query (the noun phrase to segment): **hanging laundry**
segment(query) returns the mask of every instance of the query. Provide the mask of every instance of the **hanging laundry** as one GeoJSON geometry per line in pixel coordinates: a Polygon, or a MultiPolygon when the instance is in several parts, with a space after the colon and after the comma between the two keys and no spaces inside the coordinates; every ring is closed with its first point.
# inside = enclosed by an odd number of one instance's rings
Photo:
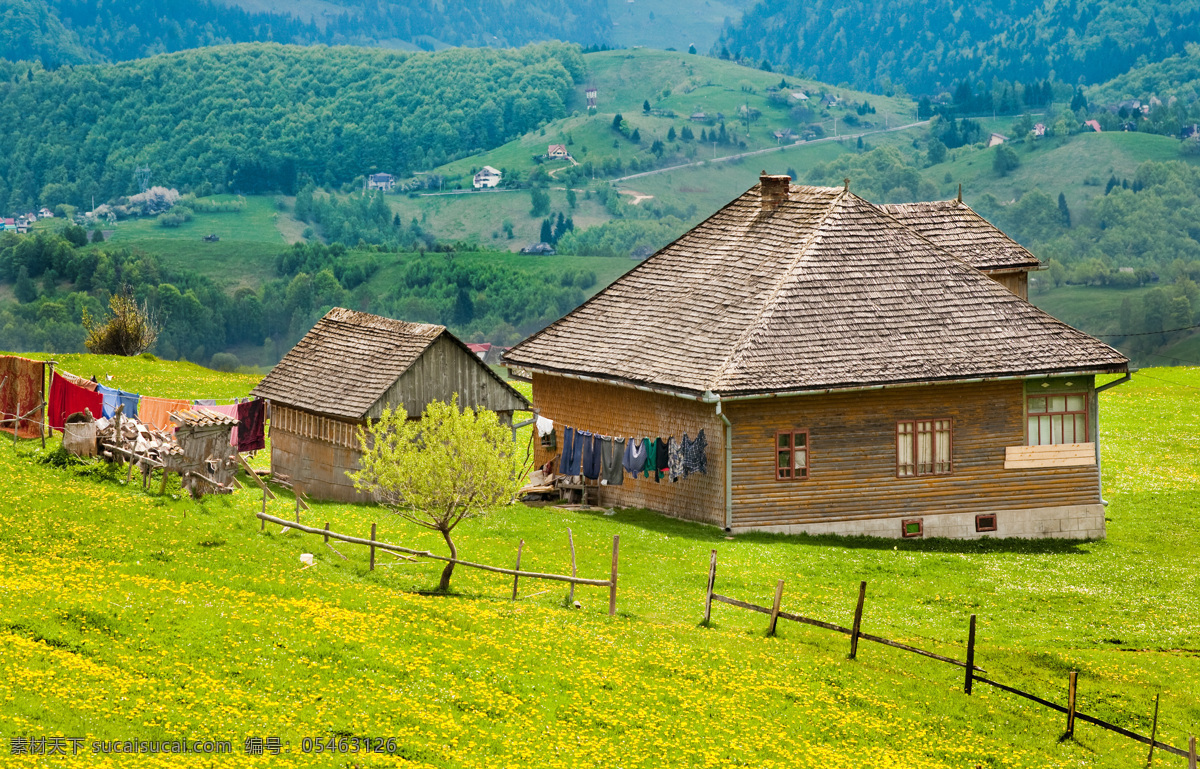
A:
{"type": "Polygon", "coordinates": [[[701,429],[695,440],[689,441],[686,434],[684,435],[683,456],[683,477],[686,478],[693,473],[707,474],[707,461],[706,454],[707,442],[704,429],[701,429]]]}
{"type": "Polygon", "coordinates": [[[51,428],[63,431],[66,417],[89,410],[93,418],[98,418],[102,415],[103,397],[100,393],[84,388],[55,372],[52,378],[48,406],[47,418],[51,428]]]}
{"type": "Polygon", "coordinates": [[[563,445],[559,468],[560,474],[569,476],[580,474],[581,451],[582,445],[577,443],[575,428],[564,427],[563,445]]]}
{"type": "Polygon", "coordinates": [[[603,438],[602,443],[602,467],[601,480],[608,485],[623,485],[624,475],[623,461],[626,445],[626,438],[603,438]]]}
{"type": "Polygon", "coordinates": [[[176,425],[170,418],[172,411],[176,413],[190,411],[192,406],[191,401],[175,399],[167,399],[145,396],[140,399],[138,417],[140,421],[156,430],[173,433],[176,425]]]}
{"type": "Polygon", "coordinates": [[[242,453],[260,450],[265,448],[265,415],[264,400],[257,398],[249,402],[237,404],[237,418],[239,422],[237,451],[242,453]]]}
{"type": "Polygon", "coordinates": [[[657,445],[654,439],[648,437],[643,439],[646,452],[646,461],[643,470],[643,477],[648,478],[654,473],[657,466],[657,445]]]}
{"type": "Polygon", "coordinates": [[[599,437],[587,431],[577,431],[576,436],[577,443],[582,438],[583,442],[581,454],[582,466],[582,475],[587,479],[595,480],[599,478],[601,467],[599,437]]]}
{"type": "Polygon", "coordinates": [[[668,469],[670,481],[675,482],[679,480],[683,475],[683,457],[682,444],[673,437],[668,439],[668,469]]]}
{"type": "Polygon", "coordinates": [[[538,415],[536,418],[536,425],[537,433],[539,436],[544,436],[554,431],[554,423],[552,420],[538,415]]]}
{"type": "Polygon", "coordinates": [[[194,405],[205,406],[216,406],[216,399],[198,399],[194,401],[194,405]]]}
{"type": "Polygon", "coordinates": [[[644,470],[647,458],[646,439],[639,439],[629,438],[626,445],[623,457],[623,467],[631,476],[635,478],[644,470]]]}
{"type": "Polygon", "coordinates": [[[102,385],[97,385],[97,392],[103,397],[103,417],[111,419],[114,415],[116,409],[120,404],[119,396],[120,390],[102,385]]]}
{"type": "Polygon", "coordinates": [[[139,413],[140,395],[123,391],[119,391],[118,397],[120,404],[124,406],[123,414],[128,417],[139,418],[139,413]]]}
{"type": "Polygon", "coordinates": [[[94,379],[87,379],[70,373],[65,371],[56,371],[55,373],[60,375],[68,382],[93,392],[97,390],[98,384],[94,379]]]}
{"type": "Polygon", "coordinates": [[[44,406],[34,412],[34,408],[44,403],[45,389],[45,363],[17,356],[0,356],[0,415],[0,419],[15,420],[19,417],[25,417],[16,424],[12,421],[0,426],[6,432],[16,431],[19,438],[41,437],[44,406]]]}
{"type": "Polygon", "coordinates": [[[669,469],[669,443],[660,437],[656,439],[655,469],[655,482],[661,482],[661,478],[666,474],[669,469]]]}

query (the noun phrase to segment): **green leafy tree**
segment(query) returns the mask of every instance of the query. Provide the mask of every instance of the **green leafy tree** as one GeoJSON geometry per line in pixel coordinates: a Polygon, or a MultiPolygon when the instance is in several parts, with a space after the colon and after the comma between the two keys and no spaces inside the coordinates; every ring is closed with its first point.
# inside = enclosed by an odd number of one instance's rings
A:
{"type": "Polygon", "coordinates": [[[566,194],[566,198],[569,208],[574,209],[577,205],[577,196],[576,191],[572,188],[568,188],[566,194]]]}
{"type": "Polygon", "coordinates": [[[993,158],[993,170],[1000,176],[1005,176],[1011,171],[1016,169],[1020,164],[1019,158],[1014,150],[1006,144],[997,145],[993,158]]]}
{"type": "Polygon", "coordinates": [[[548,193],[543,189],[534,187],[531,191],[531,203],[530,216],[534,218],[544,216],[549,213],[550,207],[550,199],[548,193]]]}
{"type": "MultiPolygon", "coordinates": [[[[696,54],[697,50],[694,44],[689,44],[688,48],[687,50],[688,54],[696,54]]],[[[727,56],[724,58],[728,58],[727,56]]]]}
{"type": "Polygon", "coordinates": [[[611,125],[613,130],[619,132],[623,132],[623,123],[624,121],[622,113],[617,113],[614,117],[611,125]]]}
{"type": "Polygon", "coordinates": [[[442,534],[451,558],[442,572],[437,590],[447,593],[458,555],[451,533],[462,521],[481,517],[511,503],[521,484],[521,472],[510,430],[492,411],[459,408],[456,396],[449,404],[437,401],[429,403],[420,420],[410,420],[402,405],[384,410],[379,420],[371,422],[366,430],[359,428],[358,438],[363,454],[358,472],[348,473],[358,491],[372,494],[399,517],[442,534]]]}
{"type": "Polygon", "coordinates": [[[108,317],[101,323],[93,320],[86,308],[83,313],[82,324],[87,334],[85,345],[90,353],[97,354],[131,356],[138,355],[152,348],[157,340],[162,326],[145,302],[138,304],[129,286],[124,285],[121,290],[110,297],[108,317]]]}

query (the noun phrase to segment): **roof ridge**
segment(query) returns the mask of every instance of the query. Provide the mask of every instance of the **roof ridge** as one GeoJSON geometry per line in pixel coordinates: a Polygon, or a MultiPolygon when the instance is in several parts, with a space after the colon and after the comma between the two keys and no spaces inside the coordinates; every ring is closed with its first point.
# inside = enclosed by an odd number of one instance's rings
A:
{"type": "Polygon", "coordinates": [[[779,278],[770,292],[764,299],[760,310],[735,342],[729,355],[716,369],[706,387],[707,390],[713,390],[732,366],[743,350],[744,345],[753,334],[762,319],[774,305],[779,293],[794,269],[805,257],[816,238],[833,212],[848,195],[852,195],[847,188],[839,191],[829,203],[826,210],[812,228],[812,231],[803,243],[796,256],[786,269],[781,271],[779,278]]]}

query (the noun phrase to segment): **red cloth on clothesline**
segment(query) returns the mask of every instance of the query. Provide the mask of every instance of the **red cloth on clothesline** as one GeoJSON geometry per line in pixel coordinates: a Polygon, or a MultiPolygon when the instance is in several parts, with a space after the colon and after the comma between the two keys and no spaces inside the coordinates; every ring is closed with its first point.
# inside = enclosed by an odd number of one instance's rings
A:
{"type": "Polygon", "coordinates": [[[257,398],[251,401],[237,405],[237,412],[239,421],[237,450],[242,453],[260,450],[265,448],[265,432],[264,428],[265,412],[265,402],[261,399],[257,398]]]}
{"type": "MultiPolygon", "coordinates": [[[[45,395],[45,363],[17,356],[0,356],[0,405],[1,419],[10,420],[24,415],[43,402],[45,395]]],[[[18,438],[34,438],[42,436],[43,409],[39,409],[16,425],[18,438]]],[[[0,430],[12,433],[14,426],[11,422],[0,426],[0,430]]]]}
{"type": "Polygon", "coordinates": [[[103,398],[101,393],[89,390],[76,384],[56,372],[53,374],[48,403],[48,421],[52,428],[62,431],[67,417],[76,412],[90,411],[93,418],[101,417],[103,398]]]}

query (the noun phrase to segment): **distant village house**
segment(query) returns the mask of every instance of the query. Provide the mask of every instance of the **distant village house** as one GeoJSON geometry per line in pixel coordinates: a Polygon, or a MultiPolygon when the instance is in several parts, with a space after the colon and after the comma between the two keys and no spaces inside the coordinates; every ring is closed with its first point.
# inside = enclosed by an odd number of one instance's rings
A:
{"type": "Polygon", "coordinates": [[[493,188],[499,184],[502,178],[502,172],[490,166],[485,166],[473,176],[473,186],[476,189],[493,188]]]}
{"type": "Polygon", "coordinates": [[[385,192],[392,192],[395,186],[395,177],[387,173],[376,173],[370,175],[367,180],[367,186],[368,190],[379,190],[385,192]]]}
{"type": "Polygon", "coordinates": [[[570,154],[568,151],[566,146],[562,144],[552,144],[548,146],[546,157],[550,159],[566,159],[570,158],[570,154]]]}

